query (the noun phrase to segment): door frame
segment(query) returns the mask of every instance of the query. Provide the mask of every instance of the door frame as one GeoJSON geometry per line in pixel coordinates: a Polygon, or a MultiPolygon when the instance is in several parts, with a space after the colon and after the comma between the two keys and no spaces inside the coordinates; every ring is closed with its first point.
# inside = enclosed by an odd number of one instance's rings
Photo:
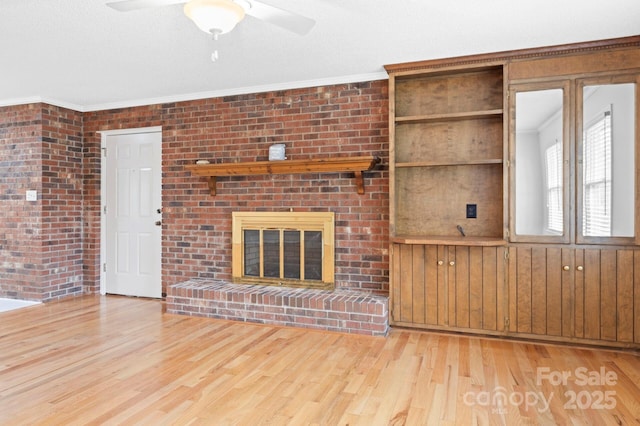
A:
{"type": "Polygon", "coordinates": [[[106,295],[106,272],[104,266],[106,262],[107,246],[106,223],[106,216],[104,212],[107,197],[106,186],[108,171],[106,167],[106,160],[107,140],[108,136],[121,135],[162,132],[162,126],[155,126],[151,127],[146,127],[122,129],[98,131],[97,133],[101,135],[100,155],[101,161],[100,201],[100,254],[99,259],[100,281],[100,295],[106,295]]]}

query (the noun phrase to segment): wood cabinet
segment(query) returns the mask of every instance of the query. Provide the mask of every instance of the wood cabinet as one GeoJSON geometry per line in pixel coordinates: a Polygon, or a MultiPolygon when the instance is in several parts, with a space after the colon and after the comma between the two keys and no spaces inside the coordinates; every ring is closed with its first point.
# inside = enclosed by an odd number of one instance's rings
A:
{"type": "Polygon", "coordinates": [[[459,330],[474,330],[498,334],[504,330],[505,285],[504,280],[504,247],[490,246],[435,245],[425,244],[392,244],[392,269],[394,274],[393,281],[399,284],[393,288],[391,312],[392,324],[428,328],[459,330]]]}
{"type": "Polygon", "coordinates": [[[640,317],[637,313],[640,306],[640,250],[605,248],[572,248],[537,246],[509,247],[508,266],[509,332],[528,337],[542,337],[553,340],[574,341],[604,344],[608,342],[617,346],[636,346],[640,341],[640,317]]]}
{"type": "MultiPolygon", "coordinates": [[[[640,349],[640,196],[640,123],[640,36],[620,39],[385,66],[389,74],[390,116],[390,286],[391,324],[437,330],[448,330],[640,349]],[[601,183],[589,181],[592,188],[586,186],[588,170],[582,164],[601,158],[600,153],[588,153],[586,128],[591,114],[586,99],[605,89],[626,87],[622,103],[611,104],[609,111],[626,114],[624,120],[632,122],[624,136],[614,136],[616,145],[623,137],[630,140],[624,148],[612,147],[626,163],[624,178],[617,177],[622,168],[613,162],[601,183]],[[520,92],[531,92],[532,97],[546,90],[559,92],[557,121],[543,121],[550,130],[545,136],[550,147],[535,144],[530,151],[515,152],[516,116],[525,109],[514,104],[520,92]],[[589,232],[589,214],[598,221],[598,193],[624,207],[624,225],[589,232]],[[532,169],[535,154],[547,177],[537,182],[541,195],[534,200],[531,191],[516,178],[518,167],[532,169]],[[623,183],[623,189],[608,195],[606,186],[612,182],[623,183]],[[552,186],[551,165],[555,165],[556,177],[552,186]],[[528,217],[538,217],[538,222],[525,223],[528,217]],[[526,215],[516,215],[531,206],[526,215]]],[[[605,214],[618,207],[608,200],[605,214]]],[[[605,110],[602,117],[612,116],[605,110]]]]}
{"type": "Polygon", "coordinates": [[[503,67],[499,62],[480,66],[460,67],[447,71],[441,69],[403,70],[390,65],[391,126],[390,171],[390,220],[392,244],[391,288],[392,324],[428,328],[502,333],[504,326],[504,225],[503,210],[504,172],[503,115],[504,91],[503,67]]]}

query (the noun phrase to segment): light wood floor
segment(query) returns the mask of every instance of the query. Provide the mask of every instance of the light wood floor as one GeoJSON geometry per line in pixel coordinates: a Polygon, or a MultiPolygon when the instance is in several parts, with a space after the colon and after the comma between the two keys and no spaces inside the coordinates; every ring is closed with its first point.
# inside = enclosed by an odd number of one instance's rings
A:
{"type": "Polygon", "coordinates": [[[165,314],[163,302],[131,298],[90,296],[0,313],[0,425],[47,424],[105,424],[310,425],[348,425],[593,424],[640,424],[640,359],[637,354],[435,334],[422,331],[393,330],[387,338],[355,336],[230,322],[165,314]],[[553,386],[550,379],[558,378],[564,372],[570,374],[565,383],[553,386]],[[598,383],[583,383],[585,376],[598,383]]]}

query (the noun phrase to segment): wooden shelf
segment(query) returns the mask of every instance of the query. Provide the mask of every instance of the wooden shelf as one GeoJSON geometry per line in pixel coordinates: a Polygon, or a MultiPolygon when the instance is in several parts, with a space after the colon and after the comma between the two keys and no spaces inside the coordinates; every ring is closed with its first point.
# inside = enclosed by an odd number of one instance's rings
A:
{"type": "Polygon", "coordinates": [[[379,157],[369,156],[359,156],[355,157],[341,157],[314,159],[296,160],[263,161],[236,163],[198,164],[184,166],[195,175],[208,177],[209,187],[212,195],[216,195],[216,178],[220,176],[241,176],[260,175],[314,173],[347,172],[354,172],[358,194],[364,194],[364,182],[362,172],[373,169],[380,161],[379,157]]]}
{"type": "Polygon", "coordinates": [[[459,162],[440,162],[428,161],[410,162],[406,162],[396,163],[395,166],[396,168],[409,167],[424,167],[447,166],[452,166],[475,165],[485,165],[502,164],[504,160],[500,159],[486,159],[484,160],[458,161],[459,162]]]}
{"type": "Polygon", "coordinates": [[[399,124],[403,123],[424,122],[429,122],[452,121],[463,120],[480,119],[500,117],[503,113],[503,109],[494,109],[490,110],[476,111],[453,113],[431,114],[427,115],[405,116],[396,116],[395,121],[399,124]]]}
{"type": "Polygon", "coordinates": [[[443,236],[412,236],[406,235],[391,237],[390,239],[392,243],[407,244],[440,245],[451,245],[474,246],[502,246],[506,245],[506,241],[502,238],[488,237],[479,237],[443,236]]]}

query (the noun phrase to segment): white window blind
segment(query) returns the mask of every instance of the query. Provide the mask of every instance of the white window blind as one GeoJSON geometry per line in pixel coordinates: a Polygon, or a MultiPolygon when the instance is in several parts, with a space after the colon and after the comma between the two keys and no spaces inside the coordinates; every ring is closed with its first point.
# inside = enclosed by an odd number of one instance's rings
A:
{"type": "Polygon", "coordinates": [[[545,166],[546,174],[547,196],[546,211],[547,215],[546,219],[547,227],[547,231],[552,234],[562,234],[563,230],[563,170],[562,145],[560,141],[556,140],[554,144],[548,147],[545,152],[545,166]]]}
{"type": "Polygon", "coordinates": [[[611,230],[611,137],[611,109],[607,109],[594,120],[586,126],[583,137],[583,169],[584,183],[583,206],[583,236],[611,236],[611,230]]]}

